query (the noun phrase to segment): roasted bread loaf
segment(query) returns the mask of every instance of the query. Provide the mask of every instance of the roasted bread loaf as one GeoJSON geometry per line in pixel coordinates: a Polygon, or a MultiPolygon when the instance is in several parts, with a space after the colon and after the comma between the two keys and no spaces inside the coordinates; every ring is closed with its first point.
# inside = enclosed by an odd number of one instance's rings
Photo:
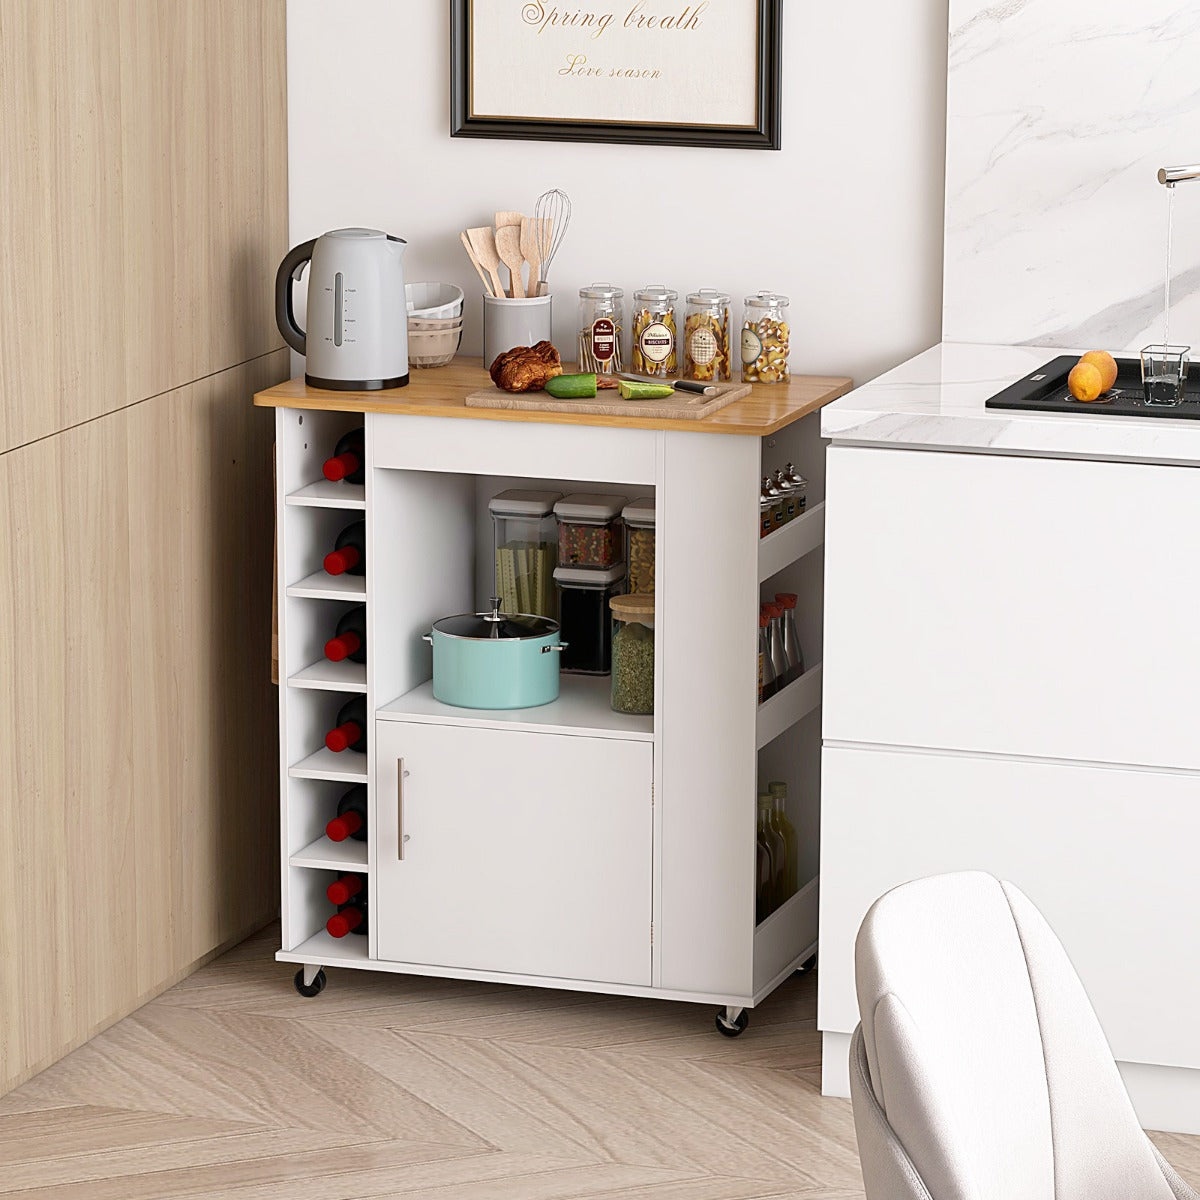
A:
{"type": "Polygon", "coordinates": [[[549,341],[542,340],[531,347],[516,347],[498,356],[489,368],[489,374],[496,385],[507,392],[518,393],[541,390],[548,379],[562,374],[563,370],[559,353],[549,341]]]}

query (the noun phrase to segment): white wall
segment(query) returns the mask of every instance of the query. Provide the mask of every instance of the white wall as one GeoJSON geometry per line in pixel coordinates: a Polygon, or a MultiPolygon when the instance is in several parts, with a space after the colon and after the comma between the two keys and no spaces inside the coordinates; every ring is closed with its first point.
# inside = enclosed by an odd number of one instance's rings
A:
{"type": "Polygon", "coordinates": [[[850,374],[861,382],[937,341],[940,335],[946,0],[926,0],[920,6],[875,0],[865,4],[785,2],[783,151],[772,152],[451,139],[449,135],[449,6],[442,0],[288,0],[290,229],[293,243],[345,224],[375,225],[409,239],[408,279],[444,279],[459,283],[470,296],[464,352],[479,353],[479,283],[457,239],[460,229],[486,222],[495,208],[530,210],[538,193],[553,185],[565,188],[574,200],[574,224],[553,272],[556,344],[573,358],[578,286],[608,278],[630,291],[646,282],[666,282],[682,292],[703,286],[725,287],[736,299],[765,287],[792,296],[793,371],[850,374]]]}
{"type": "MultiPolygon", "coordinates": [[[[1158,167],[1200,161],[1200,111],[1196,54],[1200,39],[1200,5],[1172,0],[1069,0],[996,5],[995,0],[951,0],[944,327],[946,340],[1134,349],[1161,338],[1168,192],[1154,179],[1158,167]]],[[[1200,181],[1176,187],[1171,339],[1200,347],[1200,181]]]]}

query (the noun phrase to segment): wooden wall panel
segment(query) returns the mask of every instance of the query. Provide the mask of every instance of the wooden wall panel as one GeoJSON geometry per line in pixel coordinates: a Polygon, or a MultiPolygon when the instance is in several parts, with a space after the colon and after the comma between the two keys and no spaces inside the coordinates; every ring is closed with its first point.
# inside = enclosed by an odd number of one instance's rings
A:
{"type": "Polygon", "coordinates": [[[268,676],[272,529],[271,413],[250,407],[250,395],[287,374],[286,354],[281,351],[0,457],[0,629],[13,635],[0,659],[0,707],[9,724],[0,743],[0,1014],[0,1094],[181,976],[217,946],[236,940],[274,915],[278,898],[276,706],[268,676]]]}
{"type": "Polygon", "coordinates": [[[0,197],[5,249],[0,278],[0,452],[182,385],[280,346],[271,299],[274,271],[287,243],[285,3],[275,0],[0,0],[0,197]]]}

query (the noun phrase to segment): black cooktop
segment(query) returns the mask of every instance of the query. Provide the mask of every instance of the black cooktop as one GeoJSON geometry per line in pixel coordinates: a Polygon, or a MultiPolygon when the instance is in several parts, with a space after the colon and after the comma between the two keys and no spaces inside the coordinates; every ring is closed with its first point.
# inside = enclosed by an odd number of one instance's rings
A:
{"type": "Polygon", "coordinates": [[[1050,361],[987,400],[985,406],[994,409],[1009,409],[1040,412],[1075,413],[1091,416],[1114,415],[1184,419],[1200,419],[1200,384],[1191,379],[1185,389],[1184,401],[1177,406],[1147,405],[1144,400],[1139,358],[1117,357],[1118,375],[1113,388],[1097,401],[1083,402],[1075,400],[1067,390],[1067,378],[1071,369],[1079,361],[1077,356],[1061,356],[1050,361]]]}

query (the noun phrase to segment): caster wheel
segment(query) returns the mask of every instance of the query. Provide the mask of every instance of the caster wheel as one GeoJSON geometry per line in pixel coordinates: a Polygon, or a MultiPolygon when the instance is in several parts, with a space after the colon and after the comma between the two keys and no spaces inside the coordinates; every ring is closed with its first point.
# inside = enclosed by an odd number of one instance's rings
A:
{"type": "Polygon", "coordinates": [[[795,974],[798,975],[806,974],[813,970],[817,963],[817,955],[813,954],[808,958],[796,969],[795,974]]]}
{"type": "Polygon", "coordinates": [[[749,1020],[749,1012],[743,1008],[733,1022],[728,1021],[725,1015],[726,1010],[719,1009],[715,1018],[715,1025],[718,1032],[726,1037],[732,1038],[737,1037],[747,1028],[749,1020]]]}
{"type": "Polygon", "coordinates": [[[303,997],[310,998],[317,996],[325,989],[327,978],[323,968],[318,971],[311,984],[305,985],[304,980],[304,969],[300,968],[294,978],[294,984],[297,992],[303,997]]]}

